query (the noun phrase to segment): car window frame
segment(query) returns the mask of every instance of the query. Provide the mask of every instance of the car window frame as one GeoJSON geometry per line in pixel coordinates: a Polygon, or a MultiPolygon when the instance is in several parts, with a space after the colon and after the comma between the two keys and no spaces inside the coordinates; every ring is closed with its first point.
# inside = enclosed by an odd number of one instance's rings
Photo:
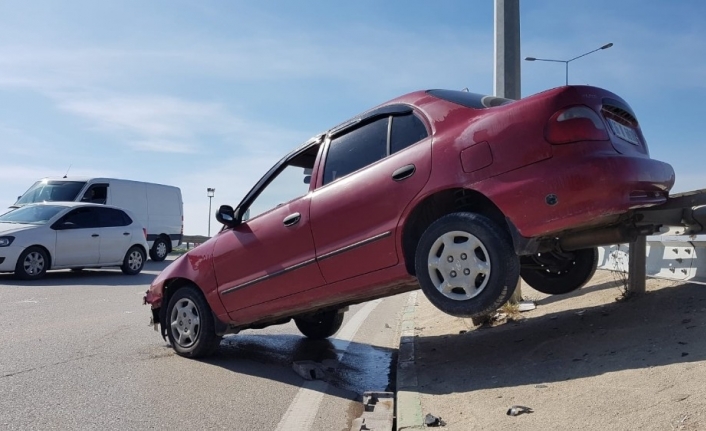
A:
{"type": "MultiPolygon", "coordinates": [[[[237,225],[249,222],[250,220],[254,220],[270,212],[277,207],[271,209],[259,214],[251,219],[243,220],[243,216],[245,215],[252,204],[272,181],[287,167],[292,160],[314,147],[319,146],[313,168],[315,170],[322,155],[324,143],[324,135],[320,134],[305,143],[281,159],[271,168],[261,178],[250,190],[236,207],[235,221],[237,225]]],[[[311,193],[315,186],[313,180],[309,185],[307,192],[303,195],[298,196],[284,203],[285,204],[301,198],[311,193]]]]}
{"type": "Polygon", "coordinates": [[[371,110],[358,117],[343,123],[331,129],[326,135],[324,142],[325,147],[320,159],[321,167],[316,183],[316,189],[322,188],[355,174],[388,158],[404,151],[432,137],[433,131],[427,118],[415,107],[411,105],[400,103],[396,103],[371,110]],[[388,127],[386,148],[387,152],[386,156],[376,161],[338,178],[328,183],[324,183],[325,172],[332,141],[341,136],[373,122],[386,116],[388,119],[388,127]],[[393,121],[389,119],[398,116],[404,116],[408,114],[413,115],[420,120],[427,132],[427,136],[408,146],[394,153],[391,153],[391,137],[393,121]]]}

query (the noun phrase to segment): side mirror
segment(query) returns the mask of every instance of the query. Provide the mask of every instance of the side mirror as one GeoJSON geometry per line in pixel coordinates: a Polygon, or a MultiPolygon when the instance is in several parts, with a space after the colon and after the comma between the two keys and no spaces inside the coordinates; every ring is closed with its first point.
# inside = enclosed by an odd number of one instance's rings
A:
{"type": "Polygon", "coordinates": [[[229,227],[233,227],[238,224],[234,209],[230,206],[226,205],[221,205],[216,214],[217,221],[229,227]]]}

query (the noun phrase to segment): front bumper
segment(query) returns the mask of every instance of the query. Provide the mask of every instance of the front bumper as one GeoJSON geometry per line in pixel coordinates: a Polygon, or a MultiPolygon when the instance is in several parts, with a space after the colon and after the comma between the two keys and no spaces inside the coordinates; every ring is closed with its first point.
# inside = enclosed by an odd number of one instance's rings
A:
{"type": "Polygon", "coordinates": [[[15,270],[16,264],[19,257],[26,247],[11,245],[6,247],[0,247],[0,260],[3,260],[0,263],[0,272],[14,272],[15,270]]]}

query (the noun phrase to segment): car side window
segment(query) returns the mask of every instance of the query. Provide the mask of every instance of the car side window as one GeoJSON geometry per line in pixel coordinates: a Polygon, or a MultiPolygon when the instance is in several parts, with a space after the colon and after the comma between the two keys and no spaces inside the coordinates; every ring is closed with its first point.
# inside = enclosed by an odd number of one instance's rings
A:
{"type": "Polygon", "coordinates": [[[360,127],[333,139],[330,144],[325,165],[323,183],[324,185],[358,170],[386,157],[387,153],[387,141],[389,117],[386,117],[360,127]]]}
{"type": "Polygon", "coordinates": [[[92,209],[97,213],[98,217],[98,227],[113,227],[126,226],[130,224],[128,216],[124,212],[117,209],[109,208],[96,208],[92,209]]]}
{"type": "Polygon", "coordinates": [[[414,144],[429,136],[428,135],[427,129],[420,119],[411,113],[406,115],[392,117],[390,152],[393,154],[414,144]]]}
{"type": "Polygon", "coordinates": [[[96,184],[91,186],[89,190],[88,189],[80,201],[85,202],[101,204],[106,204],[107,198],[107,190],[108,186],[105,184],[96,184]]]}
{"type": "Polygon", "coordinates": [[[321,145],[315,145],[293,158],[279,169],[279,171],[259,193],[255,199],[247,209],[247,219],[252,219],[263,213],[307,194],[310,188],[311,174],[321,145]]]}
{"type": "Polygon", "coordinates": [[[98,215],[95,210],[95,208],[90,208],[87,207],[83,208],[77,208],[68,213],[64,218],[62,225],[66,228],[77,229],[98,227],[98,215]]]}

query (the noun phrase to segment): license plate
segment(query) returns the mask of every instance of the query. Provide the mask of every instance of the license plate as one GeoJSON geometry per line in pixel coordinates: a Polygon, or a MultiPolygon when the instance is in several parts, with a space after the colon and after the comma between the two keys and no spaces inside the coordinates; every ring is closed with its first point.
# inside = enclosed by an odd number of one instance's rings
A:
{"type": "Polygon", "coordinates": [[[639,145],[639,139],[637,134],[634,129],[623,125],[612,119],[608,119],[610,125],[612,130],[616,136],[631,143],[635,145],[639,145]]]}

